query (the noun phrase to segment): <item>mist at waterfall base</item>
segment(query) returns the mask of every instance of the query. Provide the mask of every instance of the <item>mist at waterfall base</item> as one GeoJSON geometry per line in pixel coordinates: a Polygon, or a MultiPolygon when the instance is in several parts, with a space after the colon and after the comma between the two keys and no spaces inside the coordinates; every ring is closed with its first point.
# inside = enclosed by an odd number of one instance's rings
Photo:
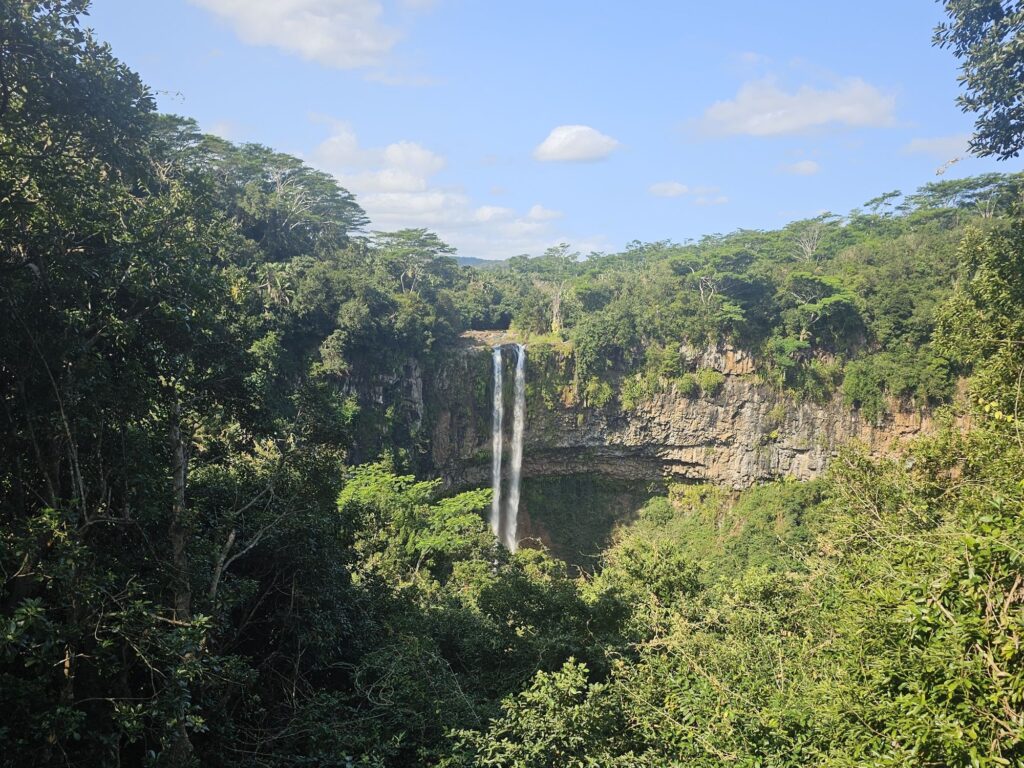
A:
{"type": "Polygon", "coordinates": [[[506,503],[502,506],[502,470],[504,437],[503,349],[500,345],[493,348],[492,460],[492,506],[490,520],[492,530],[509,551],[515,551],[517,547],[518,516],[525,421],[525,380],[526,348],[521,344],[515,344],[516,362],[515,366],[512,434],[510,450],[508,495],[506,503]]]}

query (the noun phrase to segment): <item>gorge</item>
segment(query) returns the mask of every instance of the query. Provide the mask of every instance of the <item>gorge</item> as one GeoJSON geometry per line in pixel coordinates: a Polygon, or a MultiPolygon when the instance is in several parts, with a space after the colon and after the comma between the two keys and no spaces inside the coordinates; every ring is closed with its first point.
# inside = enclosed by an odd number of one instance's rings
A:
{"type": "Polygon", "coordinates": [[[818,403],[782,392],[757,379],[754,356],[728,345],[685,350],[692,369],[721,373],[721,382],[712,391],[684,392],[670,383],[625,408],[619,397],[600,405],[586,401],[574,379],[575,362],[572,349],[543,342],[532,343],[530,377],[525,378],[525,347],[505,334],[469,333],[422,382],[407,382],[408,391],[423,391],[424,430],[432,472],[453,489],[491,485],[492,490],[491,527],[509,550],[517,545],[517,524],[527,538],[536,537],[563,557],[574,545],[551,532],[567,524],[566,515],[576,517],[572,536],[581,536],[580,528],[601,527],[591,548],[604,541],[612,525],[628,519],[651,495],[669,483],[708,483],[738,491],[756,484],[785,478],[808,480],[821,476],[843,446],[858,444],[877,457],[896,455],[909,440],[937,429],[932,409],[894,400],[880,417],[871,418],[845,403],[838,392],[818,403]],[[515,402],[510,444],[504,434],[503,349],[514,351],[515,402]],[[589,499],[590,519],[573,504],[559,505],[552,500],[562,492],[589,499]],[[544,489],[542,502],[534,494],[520,515],[520,473],[526,485],[544,489]],[[500,482],[502,461],[510,452],[506,487],[500,482]]]}
{"type": "MultiPolygon", "coordinates": [[[[1024,173],[900,171],[914,118],[938,131],[938,113],[917,111],[933,88],[902,78],[918,69],[898,34],[902,3],[845,13],[843,22],[866,18],[884,34],[853,35],[830,14],[770,3],[717,8],[722,24],[700,23],[698,4],[592,13],[492,4],[436,3],[434,34],[455,31],[445,78],[472,77],[471,120],[451,114],[450,88],[390,90],[394,109],[373,109],[371,72],[358,90],[316,89],[328,102],[378,126],[372,140],[325,116],[333,140],[297,158],[248,139],[237,143],[156,108],[163,100],[89,28],[89,0],[0,2],[0,645],[0,766],[460,768],[992,768],[1024,763],[1024,173]],[[899,118],[861,126],[890,139],[862,150],[833,141],[814,152],[816,128],[789,145],[808,149],[789,180],[758,138],[722,137],[696,146],[715,173],[733,161],[737,184],[720,197],[674,147],[635,164],[669,134],[648,112],[666,105],[680,118],[691,90],[655,100],[630,65],[713,81],[715,53],[748,49],[712,33],[748,27],[757,50],[766,39],[760,13],[829,48],[872,57],[899,99],[899,118]],[[593,103],[617,113],[609,163],[545,165],[479,207],[469,204],[516,164],[547,114],[509,96],[493,68],[556,96],[562,120],[593,103]],[[842,215],[827,213],[690,239],[692,226],[714,227],[713,210],[690,207],[749,197],[766,216],[857,203],[861,171],[881,194],[842,215]],[[391,136],[386,121],[442,135],[480,174],[467,177],[423,146],[391,136]],[[456,257],[445,222],[480,248],[499,230],[503,260],[456,257]],[[644,240],[582,239],[581,214],[603,226],[613,218],[644,240]],[[409,197],[427,202],[409,224],[362,208],[409,197]],[[702,67],[685,67],[676,42],[691,29],[702,67]],[[686,182],[655,182],[653,158],[666,174],[686,168],[686,182]],[[600,198],[600,207],[557,181],[565,175],[600,198]],[[541,233],[564,224],[580,250],[541,233]],[[496,126],[517,136],[494,160],[496,126]],[[509,32],[513,15],[529,24],[529,40],[509,32]],[[510,112],[479,108],[485,89],[510,112]],[[672,34],[672,45],[656,45],[650,23],[672,34]],[[495,42],[532,52],[512,61],[495,42]],[[927,178],[915,192],[882,189],[927,178]]],[[[302,73],[271,57],[193,55],[215,39],[198,27],[161,66],[208,80],[221,116],[298,125],[280,90],[304,92],[302,73]],[[223,67],[251,72],[251,97],[223,67]]],[[[964,74],[1019,108],[1024,3],[952,1],[935,41],[977,61],[964,74]]],[[[196,2],[189,18],[214,5],[260,16],[261,27],[324,44],[328,2],[196,2]]],[[[737,92],[760,111],[763,93],[849,111],[843,93],[796,85],[798,66],[737,92]]],[[[161,6],[144,30],[168,39],[177,3],[133,3],[124,28],[161,6]]],[[[989,112],[970,142],[984,150],[984,130],[1006,125],[989,112]]],[[[1018,131],[993,146],[1015,157],[1024,147],[1018,131]]],[[[371,20],[385,6],[371,1],[348,9],[371,20]]],[[[871,94],[868,81],[848,79],[854,93],[871,94]]],[[[781,68],[786,39],[770,38],[781,68]]],[[[379,20],[389,37],[397,6],[379,20]]]]}

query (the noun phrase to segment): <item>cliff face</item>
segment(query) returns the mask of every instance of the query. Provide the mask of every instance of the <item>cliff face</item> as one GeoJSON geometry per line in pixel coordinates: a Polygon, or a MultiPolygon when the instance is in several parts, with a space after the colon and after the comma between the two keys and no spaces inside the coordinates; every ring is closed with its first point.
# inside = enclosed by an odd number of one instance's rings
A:
{"type": "MultiPolygon", "coordinates": [[[[616,479],[641,480],[675,479],[708,482],[738,488],[781,477],[811,479],[821,473],[842,445],[859,440],[875,455],[892,454],[901,442],[932,429],[932,418],[927,410],[897,410],[875,423],[866,422],[857,411],[844,406],[838,394],[828,403],[799,402],[756,381],[751,360],[739,351],[728,349],[702,351],[692,357],[700,368],[712,368],[724,374],[724,381],[714,394],[700,393],[687,396],[672,387],[639,401],[633,409],[625,410],[616,398],[599,408],[579,402],[571,385],[572,361],[570,353],[537,347],[527,360],[528,406],[523,471],[526,478],[596,473],[616,479]]],[[[427,387],[426,399],[431,413],[424,427],[430,429],[431,464],[450,485],[487,485],[490,474],[490,349],[486,346],[469,343],[440,367],[427,387]]]]}

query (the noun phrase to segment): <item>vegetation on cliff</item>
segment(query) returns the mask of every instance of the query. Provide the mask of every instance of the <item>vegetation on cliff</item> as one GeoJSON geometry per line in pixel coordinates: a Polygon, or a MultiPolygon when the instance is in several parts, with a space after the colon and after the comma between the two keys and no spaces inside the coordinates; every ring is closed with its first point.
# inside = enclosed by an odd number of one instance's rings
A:
{"type": "MultiPolygon", "coordinates": [[[[565,248],[489,270],[459,267],[445,244],[424,230],[372,234],[357,201],[331,178],[284,154],[202,135],[189,120],[157,115],[148,88],[78,23],[87,0],[0,0],[0,710],[0,765],[436,766],[995,766],[1024,764],[1024,450],[1019,414],[1024,357],[1024,240],[1018,175],[929,184],[914,195],[886,194],[846,217],[825,216],[772,232],[738,232],[689,244],[654,243],[579,261],[565,248]],[[851,448],[815,483],[778,482],[733,496],[712,487],[674,487],[617,530],[597,566],[578,576],[543,550],[503,551],[483,523],[486,489],[444,497],[437,482],[409,474],[426,465],[421,403],[401,388],[413,369],[428,369],[464,329],[509,327],[572,342],[578,393],[597,404],[643,395],[621,387],[621,377],[714,393],[717,372],[696,369],[686,350],[724,338],[758,353],[769,381],[812,396],[840,380],[850,404],[874,410],[885,396],[944,401],[957,374],[970,374],[970,431],[948,428],[896,461],[871,461],[851,448]]],[[[1001,4],[950,2],[957,24],[942,39],[987,62],[968,4],[1013,27],[1001,4]]],[[[1007,74],[996,69],[981,95],[1003,100],[1007,74]]],[[[1020,148],[1012,129],[989,145],[1004,155],[1020,148]]],[[[558,396],[554,384],[536,383],[540,396],[558,396]]]]}
{"type": "Polygon", "coordinates": [[[513,259],[476,277],[494,299],[484,315],[471,314],[468,321],[479,328],[508,324],[521,334],[556,334],[572,342],[580,389],[618,374],[640,374],[648,389],[674,381],[690,388],[701,351],[724,342],[757,354],[760,375],[773,384],[812,398],[830,396],[840,381],[847,401],[875,415],[889,396],[923,404],[944,402],[951,396],[958,369],[932,345],[936,309],[949,296],[958,273],[958,246],[966,231],[997,232],[1003,229],[1024,187],[1021,176],[995,174],[965,180],[932,182],[913,194],[888,193],[845,216],[825,215],[770,232],[744,231],[705,237],[699,243],[636,243],[621,254],[591,254],[583,261],[563,247],[539,257],[513,259]]]}

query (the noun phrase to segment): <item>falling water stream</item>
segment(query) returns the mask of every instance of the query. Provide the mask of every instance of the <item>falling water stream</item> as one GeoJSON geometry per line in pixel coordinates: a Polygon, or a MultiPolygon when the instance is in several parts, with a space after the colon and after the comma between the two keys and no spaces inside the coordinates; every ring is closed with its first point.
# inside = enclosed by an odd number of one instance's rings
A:
{"type": "Polygon", "coordinates": [[[504,412],[503,389],[503,363],[501,347],[496,345],[493,350],[493,385],[492,428],[492,505],[490,519],[490,523],[495,536],[500,536],[501,524],[502,457],[503,445],[503,420],[504,412]]]}
{"type": "Polygon", "coordinates": [[[510,449],[508,498],[503,511],[502,506],[502,492],[503,422],[504,410],[502,372],[503,365],[501,347],[495,347],[493,351],[494,379],[494,395],[492,413],[492,506],[490,521],[492,529],[508,549],[514,552],[517,548],[518,515],[525,421],[525,379],[526,349],[522,344],[516,344],[512,441],[510,449]]]}
{"type": "Polygon", "coordinates": [[[508,549],[514,552],[517,547],[517,530],[521,472],[523,453],[523,444],[525,421],[525,378],[526,348],[519,343],[516,347],[517,352],[514,385],[513,430],[510,454],[510,469],[509,492],[505,530],[505,542],[508,549]]]}

